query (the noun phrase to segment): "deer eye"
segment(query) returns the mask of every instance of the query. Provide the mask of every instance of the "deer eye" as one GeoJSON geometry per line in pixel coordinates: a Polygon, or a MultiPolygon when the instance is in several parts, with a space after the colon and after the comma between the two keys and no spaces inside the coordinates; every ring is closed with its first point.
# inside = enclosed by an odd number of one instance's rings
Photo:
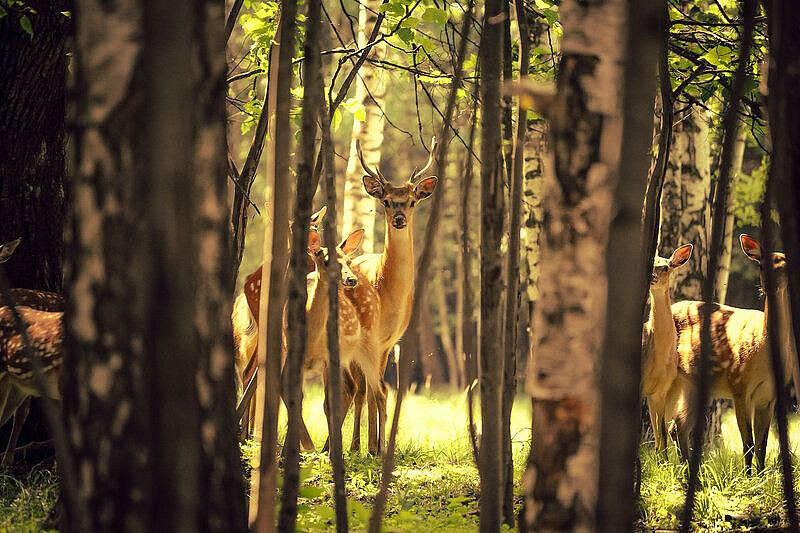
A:
{"type": "Polygon", "coordinates": [[[383,200],[383,204],[385,207],[389,207],[389,200],[383,200]]]}
{"type": "Polygon", "coordinates": [[[414,207],[415,203],[415,201],[413,200],[411,200],[409,205],[410,207],[414,207]]]}

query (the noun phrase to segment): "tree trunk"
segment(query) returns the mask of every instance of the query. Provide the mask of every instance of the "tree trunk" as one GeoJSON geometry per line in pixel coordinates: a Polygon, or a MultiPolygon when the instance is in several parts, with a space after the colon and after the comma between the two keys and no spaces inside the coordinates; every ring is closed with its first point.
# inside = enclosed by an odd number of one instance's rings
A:
{"type": "Polygon", "coordinates": [[[707,118],[701,110],[693,109],[674,116],[675,128],[673,132],[667,173],[662,194],[662,224],[660,246],[661,255],[667,257],[677,246],[687,243],[693,244],[694,251],[687,267],[676,271],[672,276],[672,288],[673,301],[688,300],[699,300],[701,296],[701,284],[706,272],[710,231],[711,208],[710,204],[711,178],[709,139],[707,118]]]}
{"type": "Polygon", "coordinates": [[[74,209],[71,214],[67,348],[63,379],[66,420],[80,474],[81,498],[87,517],[69,516],[70,529],[77,531],[104,530],[245,531],[243,488],[235,425],[233,361],[231,357],[228,229],[224,97],[223,12],[220,4],[198,0],[176,5],[153,2],[100,5],[91,0],[76,2],[76,76],[78,87],[74,209]]]}
{"type": "Polygon", "coordinates": [[[31,0],[22,5],[35,9],[36,14],[7,6],[8,14],[0,19],[0,86],[0,132],[4,141],[0,143],[0,244],[22,237],[11,261],[3,265],[10,284],[15,287],[62,292],[63,235],[65,212],[65,105],[67,62],[66,38],[70,31],[71,21],[61,13],[69,8],[66,2],[31,0]],[[26,34],[20,23],[22,15],[31,22],[33,35],[26,34]]]}
{"type": "Polygon", "coordinates": [[[504,227],[504,187],[501,146],[501,115],[499,85],[503,60],[503,6],[501,0],[486,0],[480,48],[481,80],[480,86],[481,106],[481,248],[480,259],[481,289],[479,347],[479,362],[481,401],[481,423],[480,470],[481,486],[479,503],[480,513],[480,532],[485,533],[499,531],[502,517],[501,497],[503,493],[502,415],[503,345],[502,329],[503,257],[500,248],[504,227]]]}
{"type": "Polygon", "coordinates": [[[741,171],[743,161],[745,146],[745,134],[744,130],[740,128],[734,147],[733,158],[731,172],[731,186],[728,191],[728,198],[726,201],[727,211],[725,221],[725,227],[722,253],[716,274],[715,291],[715,296],[714,301],[724,305],[726,299],[727,291],[733,245],[734,240],[733,235],[735,216],[735,203],[733,197],[733,192],[735,188],[738,176],[741,171]]]}
{"type": "MultiPolygon", "coordinates": [[[[286,388],[288,426],[283,450],[284,464],[280,517],[278,526],[280,531],[295,531],[297,521],[297,502],[300,480],[300,435],[302,422],[302,371],[304,366],[307,334],[306,320],[308,256],[307,252],[308,234],[312,202],[315,190],[313,176],[316,154],[316,127],[322,95],[321,85],[318,80],[321,67],[318,44],[322,0],[309,0],[306,18],[306,31],[304,47],[303,87],[301,141],[299,149],[300,162],[297,173],[296,201],[293,218],[292,243],[290,259],[289,293],[286,312],[287,334],[287,354],[284,371],[286,379],[281,381],[286,388]]],[[[332,259],[334,251],[329,248],[332,259]]]]}
{"type": "Polygon", "coordinates": [[[456,389],[460,387],[462,382],[461,375],[452,339],[449,320],[447,300],[447,295],[445,285],[448,282],[444,268],[438,270],[437,275],[438,279],[435,285],[437,314],[439,325],[439,333],[447,365],[447,382],[451,388],[456,389]]]}
{"type": "MultiPolygon", "coordinates": [[[[375,199],[367,194],[362,184],[363,170],[359,162],[356,146],[360,143],[365,162],[372,168],[377,168],[380,162],[385,118],[383,113],[385,93],[384,71],[368,62],[361,67],[356,83],[355,101],[363,107],[364,115],[360,118],[357,113],[354,119],[344,189],[343,234],[347,235],[357,227],[362,227],[365,231],[361,246],[365,254],[374,252],[375,234],[375,199]]],[[[363,48],[367,43],[367,32],[375,26],[380,5],[379,0],[368,0],[360,3],[359,12],[358,47],[363,48]]],[[[369,59],[383,59],[386,54],[386,43],[374,45],[369,54],[369,59]]]]}
{"type": "Polygon", "coordinates": [[[258,468],[254,468],[251,489],[250,523],[255,533],[266,533],[275,529],[273,497],[277,487],[277,471],[276,450],[281,367],[282,321],[286,290],[287,245],[289,216],[288,198],[290,193],[289,158],[281,155],[291,153],[290,94],[297,8],[297,0],[288,0],[281,4],[279,24],[278,59],[275,88],[275,115],[273,129],[274,148],[270,156],[271,173],[273,177],[271,211],[272,228],[267,228],[265,234],[263,264],[270,265],[270,269],[262,269],[261,287],[268,286],[269,291],[261,291],[259,306],[259,325],[258,348],[259,372],[264,378],[261,407],[257,405],[257,425],[260,410],[263,414],[260,426],[262,430],[260,458],[258,468]]]}
{"type": "Polygon", "coordinates": [[[631,23],[625,24],[625,44],[621,153],[625,155],[619,163],[619,181],[616,187],[613,220],[611,226],[606,257],[608,284],[605,337],[600,369],[601,416],[599,458],[599,479],[596,526],[598,531],[630,531],[634,529],[637,495],[633,490],[639,447],[641,394],[639,388],[641,377],[642,329],[645,301],[642,297],[646,289],[650,268],[645,267],[646,241],[650,241],[650,232],[642,232],[642,206],[651,159],[650,153],[656,83],[654,76],[660,52],[665,46],[666,30],[666,2],[662,0],[641,0],[627,3],[626,16],[631,23]]]}
{"type": "Polygon", "coordinates": [[[621,130],[621,52],[623,48],[624,4],[621,0],[607,0],[589,3],[566,1],[559,5],[564,34],[557,93],[547,106],[554,143],[556,178],[545,183],[545,224],[543,228],[540,295],[536,308],[534,340],[535,357],[529,372],[529,386],[534,399],[533,464],[526,474],[530,504],[526,508],[527,529],[592,531],[597,498],[598,420],[597,365],[602,344],[606,312],[606,244],[612,215],[612,200],[620,158],[621,130]],[[596,31],[597,21],[603,21],[603,32],[596,31]]]}

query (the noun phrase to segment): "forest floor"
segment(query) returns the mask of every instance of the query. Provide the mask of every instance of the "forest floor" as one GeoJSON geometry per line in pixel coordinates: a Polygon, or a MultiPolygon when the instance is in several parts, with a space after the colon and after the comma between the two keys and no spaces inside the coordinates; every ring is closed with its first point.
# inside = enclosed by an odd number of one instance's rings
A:
{"type": "MultiPolygon", "coordinates": [[[[479,481],[467,434],[466,394],[422,391],[408,396],[404,405],[398,441],[397,465],[387,507],[385,531],[440,532],[473,531],[477,530],[479,481]]],[[[696,512],[698,526],[711,531],[735,531],[778,525],[782,502],[781,476],[777,463],[777,443],[774,428],[770,439],[767,469],[763,474],[749,478],[745,476],[739,435],[732,411],[724,416],[722,438],[704,456],[696,512]]],[[[0,531],[38,531],[57,497],[57,480],[51,465],[43,464],[20,476],[0,475],[0,531]]],[[[657,460],[650,444],[642,445],[643,480],[640,503],[641,530],[677,528],[683,502],[686,470],[678,461],[673,445],[668,463],[657,460]]],[[[333,515],[331,470],[325,454],[307,452],[303,457],[302,480],[298,525],[299,531],[332,531],[333,515]]],[[[380,479],[380,461],[365,454],[367,430],[362,430],[362,451],[360,455],[346,454],[347,482],[351,530],[363,532],[380,479]]],[[[515,479],[519,480],[527,455],[530,436],[530,402],[521,397],[516,404],[512,421],[515,467],[515,479]]],[[[305,419],[316,445],[320,448],[327,434],[320,387],[309,387],[305,395],[305,419]]],[[[800,447],[800,417],[791,420],[791,434],[795,455],[800,447]]],[[[345,422],[344,433],[347,449],[352,427],[352,417],[345,422]]],[[[246,445],[243,452],[251,458],[257,451],[254,445],[246,445]]],[[[800,489],[800,465],[795,464],[795,487],[800,489]]],[[[521,505],[521,488],[517,482],[516,508],[521,505]]],[[[393,407],[393,397],[390,393],[389,418],[393,407]]],[[[281,424],[285,429],[285,413],[281,424]]]]}

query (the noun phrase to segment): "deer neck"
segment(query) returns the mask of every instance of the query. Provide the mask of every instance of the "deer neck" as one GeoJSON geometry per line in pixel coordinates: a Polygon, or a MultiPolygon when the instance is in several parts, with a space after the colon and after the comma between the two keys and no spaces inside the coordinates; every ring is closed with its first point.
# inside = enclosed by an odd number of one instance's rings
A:
{"type": "Polygon", "coordinates": [[[651,298],[651,315],[655,345],[662,348],[666,344],[673,343],[676,332],[675,325],[671,309],[671,299],[669,293],[669,288],[664,289],[650,290],[651,298]]]}
{"type": "Polygon", "coordinates": [[[315,340],[321,338],[323,333],[326,329],[326,325],[329,306],[329,285],[327,273],[316,270],[317,282],[313,290],[309,292],[307,297],[306,318],[306,324],[309,349],[313,345],[315,340]]]}
{"type": "Polygon", "coordinates": [[[765,301],[764,314],[764,328],[765,334],[768,339],[770,313],[774,313],[777,321],[778,337],[778,343],[781,356],[784,366],[784,376],[787,384],[792,377],[794,368],[795,350],[791,320],[790,305],[788,298],[788,292],[786,288],[782,288],[775,291],[774,299],[768,295],[765,301]]]}
{"type": "Polygon", "coordinates": [[[377,289],[382,302],[393,302],[389,305],[402,308],[410,298],[413,291],[414,279],[414,265],[413,234],[411,218],[409,217],[407,227],[401,230],[395,229],[387,219],[384,249],[382,253],[380,274],[378,278],[377,289]]]}

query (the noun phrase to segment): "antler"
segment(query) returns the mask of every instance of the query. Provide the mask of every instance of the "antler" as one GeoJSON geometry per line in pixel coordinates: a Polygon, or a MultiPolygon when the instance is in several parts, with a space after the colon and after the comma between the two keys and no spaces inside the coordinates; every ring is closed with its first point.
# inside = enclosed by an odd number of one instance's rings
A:
{"type": "Polygon", "coordinates": [[[366,163],[361,149],[361,145],[359,139],[356,142],[356,147],[358,156],[363,169],[370,176],[383,182],[387,181],[378,168],[374,170],[370,169],[366,163]]]}
{"type": "Polygon", "coordinates": [[[431,148],[429,154],[429,158],[425,166],[420,170],[413,173],[411,180],[411,182],[414,182],[422,177],[432,165],[434,161],[436,152],[437,142],[435,135],[431,142],[431,148]]]}

